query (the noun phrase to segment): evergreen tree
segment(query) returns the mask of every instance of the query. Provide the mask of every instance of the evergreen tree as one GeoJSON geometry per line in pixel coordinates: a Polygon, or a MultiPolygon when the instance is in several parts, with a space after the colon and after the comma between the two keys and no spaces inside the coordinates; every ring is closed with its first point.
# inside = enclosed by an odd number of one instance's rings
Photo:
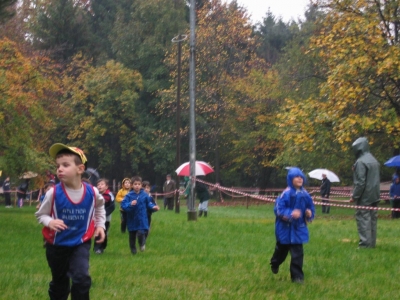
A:
{"type": "Polygon", "coordinates": [[[110,39],[110,37],[115,20],[117,11],[117,2],[113,0],[98,0],[92,2],[91,8],[92,12],[91,24],[91,28],[93,35],[93,40],[92,55],[95,59],[95,61],[99,64],[103,63],[109,59],[115,58],[115,54],[112,49],[112,45],[110,39]]]}
{"type": "Polygon", "coordinates": [[[266,16],[261,23],[257,23],[255,34],[259,37],[260,41],[260,45],[257,50],[258,55],[263,58],[264,58],[267,63],[273,64],[277,61],[282,54],[284,48],[298,30],[298,26],[295,22],[289,23],[284,23],[281,18],[277,19],[269,10],[266,16]]]}
{"type": "Polygon", "coordinates": [[[64,61],[69,59],[78,52],[81,51],[85,53],[89,52],[91,40],[91,35],[89,25],[89,13],[82,7],[78,5],[72,0],[53,0],[46,5],[37,7],[37,18],[33,24],[33,41],[35,46],[40,49],[51,50],[51,56],[60,61],[64,61]]]}
{"type": "Polygon", "coordinates": [[[14,0],[0,0],[0,23],[4,23],[5,22],[15,14],[14,10],[10,7],[13,5],[18,1],[14,0]]]}

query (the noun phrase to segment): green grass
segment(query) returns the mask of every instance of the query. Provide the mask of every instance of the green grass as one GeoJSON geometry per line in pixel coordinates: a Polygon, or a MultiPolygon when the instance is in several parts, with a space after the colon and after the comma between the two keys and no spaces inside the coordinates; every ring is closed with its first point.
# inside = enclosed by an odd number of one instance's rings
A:
{"type": "MultiPolygon", "coordinates": [[[[209,216],[195,222],[187,220],[186,206],[182,205],[180,214],[162,210],[153,215],[153,225],[146,247],[146,251],[135,256],[131,255],[128,246],[128,235],[119,233],[119,214],[114,211],[108,248],[102,256],[91,255],[91,273],[93,282],[91,292],[91,299],[285,299],[397,299],[398,293],[396,288],[400,274],[399,251],[400,247],[399,230],[400,220],[388,219],[389,212],[379,212],[377,249],[356,250],[358,237],[352,210],[332,207],[330,215],[321,215],[321,207],[317,207],[318,217],[310,226],[311,243],[304,245],[305,255],[304,265],[305,285],[291,284],[289,272],[290,256],[281,267],[279,274],[273,276],[268,265],[275,243],[272,205],[222,207],[209,207],[209,216]]],[[[6,209],[1,205],[0,212],[1,245],[0,250],[0,298],[4,300],[35,299],[48,299],[47,291],[50,274],[42,245],[41,228],[34,218],[34,207],[6,209]]]]}

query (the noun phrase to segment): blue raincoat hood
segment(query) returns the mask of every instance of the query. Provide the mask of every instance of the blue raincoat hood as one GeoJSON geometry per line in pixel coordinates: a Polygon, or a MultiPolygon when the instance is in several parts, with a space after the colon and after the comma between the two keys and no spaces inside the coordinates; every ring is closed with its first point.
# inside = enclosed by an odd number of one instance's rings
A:
{"type": "Polygon", "coordinates": [[[292,182],[293,182],[293,178],[297,177],[299,176],[303,178],[303,187],[306,181],[306,178],[303,172],[298,168],[292,168],[288,171],[287,178],[287,184],[291,189],[295,189],[292,182]]]}

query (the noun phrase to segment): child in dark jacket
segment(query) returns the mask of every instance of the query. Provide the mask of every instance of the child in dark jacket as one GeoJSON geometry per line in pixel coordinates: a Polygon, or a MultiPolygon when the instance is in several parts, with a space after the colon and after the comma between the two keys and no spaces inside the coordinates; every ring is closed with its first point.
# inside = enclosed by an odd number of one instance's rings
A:
{"type": "MultiPolygon", "coordinates": [[[[150,193],[151,189],[151,185],[150,185],[149,181],[143,181],[142,186],[145,192],[149,195],[150,199],[150,200],[153,204],[157,205],[154,199],[151,195],[150,193]]],[[[147,209],[147,213],[148,221],[149,228],[145,235],[146,235],[146,240],[147,240],[151,225],[151,219],[153,211],[153,209],[147,209]]]]}
{"type": "Polygon", "coordinates": [[[154,211],[158,211],[159,207],[155,204],[151,202],[151,198],[142,188],[142,180],[139,176],[132,177],[132,189],[125,197],[121,204],[121,208],[127,213],[127,225],[129,233],[129,243],[132,255],[137,253],[136,246],[136,238],[138,238],[139,245],[141,252],[145,250],[146,237],[146,233],[149,229],[149,223],[147,215],[147,210],[149,209],[154,211]]]}
{"type": "Polygon", "coordinates": [[[198,209],[199,209],[198,215],[200,218],[204,212],[204,217],[207,217],[208,213],[208,202],[210,199],[210,194],[207,187],[204,183],[200,182],[196,182],[195,189],[195,190],[200,201],[198,209]]]}
{"type": "Polygon", "coordinates": [[[110,226],[112,212],[115,210],[115,200],[113,195],[111,191],[109,190],[108,181],[107,179],[102,178],[97,181],[97,188],[104,199],[104,206],[106,214],[106,218],[105,227],[106,227],[105,236],[103,243],[95,243],[93,250],[96,254],[102,254],[106,248],[107,247],[108,239],[108,234],[110,226]]]}
{"type": "MultiPolygon", "coordinates": [[[[395,175],[393,177],[393,182],[391,186],[390,185],[390,189],[389,193],[392,200],[392,208],[400,208],[400,180],[399,176],[395,175]]],[[[392,211],[392,218],[400,218],[400,212],[396,211],[392,211]]]]}
{"type": "Polygon", "coordinates": [[[315,208],[311,197],[303,187],[306,178],[300,169],[296,168],[291,168],[288,173],[287,178],[288,188],[277,198],[274,209],[276,217],[275,227],[276,243],[276,247],[270,262],[272,273],[277,274],[280,266],[285,260],[289,251],[291,255],[290,271],[292,282],[303,283],[304,279],[303,266],[303,259],[304,255],[303,248],[303,243],[309,242],[309,234],[307,224],[313,220],[315,213],[315,208]]]}

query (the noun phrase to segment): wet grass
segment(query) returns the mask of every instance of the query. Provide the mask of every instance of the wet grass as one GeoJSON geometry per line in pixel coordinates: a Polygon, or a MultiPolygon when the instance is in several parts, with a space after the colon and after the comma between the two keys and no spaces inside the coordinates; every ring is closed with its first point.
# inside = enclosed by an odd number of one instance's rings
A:
{"type": "MultiPolygon", "coordinates": [[[[289,272],[289,258],[281,267],[279,274],[273,275],[268,264],[275,245],[272,205],[244,206],[210,206],[209,218],[199,218],[197,222],[187,221],[186,207],[182,205],[180,214],[163,210],[153,215],[153,226],[144,252],[131,256],[128,245],[128,235],[119,232],[119,214],[114,212],[108,248],[102,256],[91,255],[91,272],[93,283],[91,291],[91,299],[288,299],[397,299],[396,287],[400,275],[399,258],[398,254],[400,247],[399,230],[400,220],[391,220],[387,211],[379,212],[377,249],[357,250],[357,232],[352,209],[332,208],[329,215],[320,214],[321,208],[317,207],[318,217],[310,226],[311,242],[305,245],[305,285],[291,284],[289,272]]],[[[50,274],[42,245],[41,226],[36,223],[33,207],[7,209],[0,207],[1,246],[0,251],[0,283],[1,299],[48,299],[47,291],[50,274]]]]}

